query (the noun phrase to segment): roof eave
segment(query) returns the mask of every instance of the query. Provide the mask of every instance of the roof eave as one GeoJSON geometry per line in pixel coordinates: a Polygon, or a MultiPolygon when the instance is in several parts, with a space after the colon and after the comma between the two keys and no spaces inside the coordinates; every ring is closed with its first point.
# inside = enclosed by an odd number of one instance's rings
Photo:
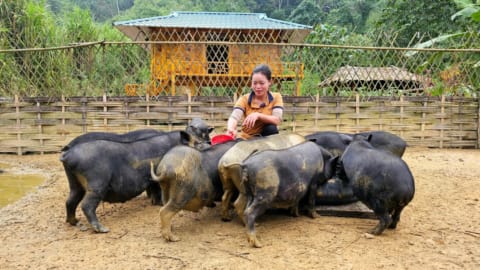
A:
{"type": "MultiPolygon", "coordinates": [[[[115,27],[127,36],[134,41],[147,41],[152,27],[148,26],[119,25],[113,25],[115,27]]],[[[273,30],[285,31],[285,36],[283,40],[289,43],[299,43],[303,42],[306,37],[311,33],[312,29],[270,29],[273,30]]],[[[226,30],[230,30],[234,31],[245,30],[245,29],[216,28],[204,28],[207,29],[226,30]]],[[[177,27],[154,27],[156,28],[173,29],[177,27]]],[[[269,30],[267,29],[248,29],[251,30],[258,30],[256,31],[269,30]]]]}

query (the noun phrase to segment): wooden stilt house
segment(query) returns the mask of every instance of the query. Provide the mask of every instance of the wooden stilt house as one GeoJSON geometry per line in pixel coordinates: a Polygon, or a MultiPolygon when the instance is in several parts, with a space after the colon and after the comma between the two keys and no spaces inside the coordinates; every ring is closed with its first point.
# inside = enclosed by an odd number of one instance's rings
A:
{"type": "MultiPolygon", "coordinates": [[[[249,79],[252,71],[255,66],[262,63],[268,64],[272,69],[273,82],[279,87],[286,82],[293,83],[293,93],[298,95],[300,91],[300,82],[303,77],[303,64],[299,62],[285,62],[281,60],[289,53],[287,43],[300,43],[310,32],[313,27],[269,18],[265,14],[259,13],[194,12],[175,12],[169,15],[135,20],[115,22],[114,26],[135,41],[149,41],[148,47],[151,51],[151,78],[146,89],[150,95],[168,94],[173,95],[180,93],[179,88],[185,89],[193,94],[201,94],[203,88],[221,87],[235,89],[236,93],[241,93],[243,88],[249,86],[249,79]]],[[[131,84],[126,86],[127,94],[134,94],[140,85],[131,84]]]]}

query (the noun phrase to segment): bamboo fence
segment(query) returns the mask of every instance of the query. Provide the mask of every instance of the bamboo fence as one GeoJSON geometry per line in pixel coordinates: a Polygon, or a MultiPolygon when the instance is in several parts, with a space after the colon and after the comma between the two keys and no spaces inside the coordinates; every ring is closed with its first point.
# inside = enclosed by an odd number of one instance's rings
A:
{"type": "MultiPolygon", "coordinates": [[[[186,96],[130,97],[104,97],[63,97],[57,98],[47,97],[0,99],[0,153],[21,155],[30,153],[39,154],[60,152],[62,147],[74,138],[84,133],[96,131],[122,133],[139,129],[150,128],[166,131],[185,129],[192,118],[199,117],[207,121],[209,125],[215,128],[214,133],[223,133],[237,96],[186,96]]],[[[479,98],[412,96],[388,97],[363,97],[356,95],[350,97],[318,96],[284,96],[285,109],[283,122],[280,127],[281,133],[294,132],[304,135],[319,131],[334,131],[346,133],[379,130],[387,131],[399,135],[411,146],[438,148],[479,148],[480,118],[479,98]]]]}

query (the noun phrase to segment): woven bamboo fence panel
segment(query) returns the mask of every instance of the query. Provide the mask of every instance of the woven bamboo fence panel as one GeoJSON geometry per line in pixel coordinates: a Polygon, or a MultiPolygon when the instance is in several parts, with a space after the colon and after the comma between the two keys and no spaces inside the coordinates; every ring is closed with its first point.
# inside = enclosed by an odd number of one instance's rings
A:
{"type": "MultiPolygon", "coordinates": [[[[0,153],[24,154],[31,153],[39,154],[60,152],[62,147],[79,135],[96,131],[122,133],[139,129],[150,128],[166,131],[185,129],[192,118],[199,117],[207,121],[209,125],[215,128],[214,133],[223,133],[236,97],[222,96],[186,96],[130,97],[112,97],[24,98],[4,99],[0,100],[0,153]]],[[[283,122],[280,127],[281,133],[294,132],[304,135],[319,131],[334,131],[346,133],[379,130],[387,131],[398,135],[407,141],[409,146],[440,148],[479,148],[479,102],[478,98],[410,96],[406,97],[363,97],[356,95],[349,97],[326,97],[318,96],[284,96],[285,109],[283,122]]]]}

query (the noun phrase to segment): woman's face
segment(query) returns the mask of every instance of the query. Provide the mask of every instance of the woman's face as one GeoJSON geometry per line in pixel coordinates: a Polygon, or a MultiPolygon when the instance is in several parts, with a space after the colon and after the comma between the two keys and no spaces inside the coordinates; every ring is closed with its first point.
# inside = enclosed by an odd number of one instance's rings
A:
{"type": "Polygon", "coordinates": [[[252,75],[252,88],[256,96],[262,96],[266,95],[267,91],[268,91],[271,84],[271,80],[270,82],[265,75],[261,73],[256,73],[252,75]]]}

